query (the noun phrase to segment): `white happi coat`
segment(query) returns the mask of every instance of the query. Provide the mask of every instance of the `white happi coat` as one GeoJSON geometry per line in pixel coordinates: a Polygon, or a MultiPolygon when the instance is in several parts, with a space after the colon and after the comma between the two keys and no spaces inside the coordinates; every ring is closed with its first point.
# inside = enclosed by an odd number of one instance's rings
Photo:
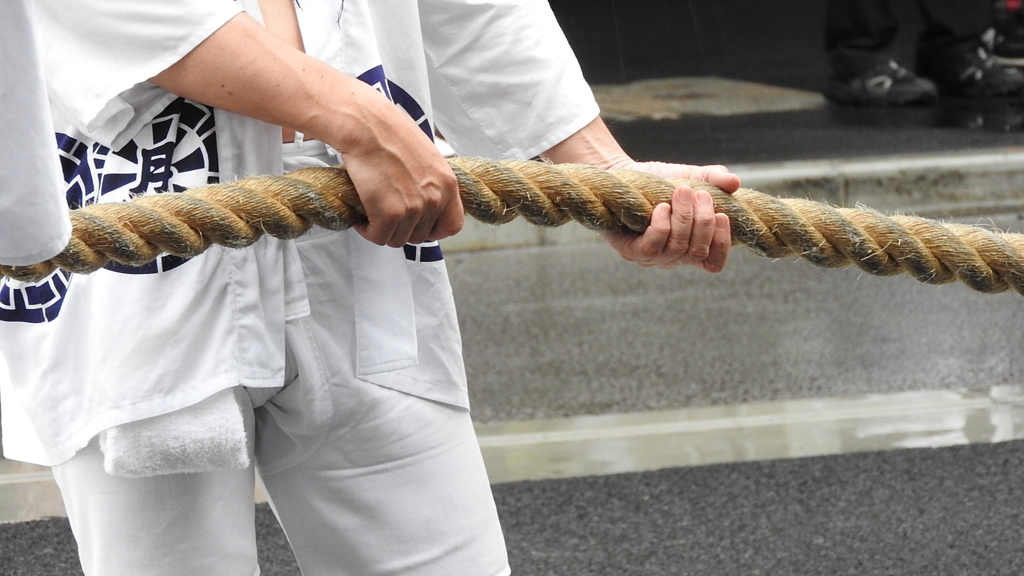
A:
{"type": "MultiPolygon", "coordinates": [[[[303,274],[293,242],[265,238],[248,250],[211,249],[188,262],[168,255],[141,269],[114,265],[87,276],[58,273],[35,286],[6,281],[0,288],[0,349],[8,360],[11,377],[2,390],[4,449],[8,457],[48,465],[65,461],[103,429],[187,407],[229,386],[270,387],[282,385],[285,353],[284,322],[308,312],[303,274]]],[[[70,205],[126,200],[138,195],[171,192],[211,182],[282,171],[280,133],[276,127],[173,96],[146,81],[183,56],[243,8],[259,18],[257,1],[201,0],[91,0],[68,4],[57,0],[36,0],[43,56],[70,205]]],[[[459,153],[498,158],[527,158],[544,151],[589,123],[599,111],[545,0],[303,0],[297,9],[307,52],[343,72],[371,84],[411,115],[428,135],[438,128],[459,153]]],[[[439,249],[428,245],[393,250],[350,238],[357,342],[337,346],[356,355],[357,376],[377,384],[465,408],[468,404],[454,309],[439,249]],[[425,278],[435,289],[423,290],[425,278]]]]}
{"type": "Polygon", "coordinates": [[[71,232],[57,158],[53,153],[52,125],[47,104],[44,81],[35,42],[35,33],[29,0],[6,0],[0,4],[0,263],[11,265],[35,264],[54,256],[66,246],[71,232]]]}

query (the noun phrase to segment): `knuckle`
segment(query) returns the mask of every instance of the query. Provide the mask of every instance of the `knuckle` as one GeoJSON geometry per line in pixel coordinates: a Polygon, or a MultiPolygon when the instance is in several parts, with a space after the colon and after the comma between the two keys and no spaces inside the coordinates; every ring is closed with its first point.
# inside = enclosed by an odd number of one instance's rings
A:
{"type": "Polygon", "coordinates": [[[680,237],[681,238],[670,238],[667,247],[669,251],[675,254],[684,254],[689,250],[690,246],[688,239],[680,237]]]}
{"type": "Polygon", "coordinates": [[[691,226],[695,219],[695,215],[690,211],[682,211],[673,214],[677,222],[678,223],[684,226],[691,226]]]}
{"type": "Polygon", "coordinates": [[[407,216],[410,210],[407,204],[395,202],[397,203],[389,203],[381,208],[378,213],[378,216],[382,221],[392,223],[402,220],[407,216]]]}
{"type": "Polygon", "coordinates": [[[458,184],[458,180],[454,172],[449,168],[442,172],[440,179],[442,187],[444,190],[457,193],[459,189],[458,184]]]}
{"type": "Polygon", "coordinates": [[[645,259],[640,259],[636,260],[631,260],[636,264],[644,268],[650,268],[654,266],[655,262],[645,259]]]}
{"type": "Polygon", "coordinates": [[[690,256],[694,259],[698,261],[702,261],[708,258],[710,251],[709,247],[705,246],[693,246],[690,251],[690,256]]]}
{"type": "Polygon", "coordinates": [[[649,260],[654,259],[661,255],[662,251],[659,247],[655,246],[644,246],[641,250],[641,256],[644,258],[649,260]]]}
{"type": "Polygon", "coordinates": [[[702,228],[714,228],[716,219],[713,213],[708,214],[701,214],[695,217],[695,225],[702,228]]]}
{"type": "Polygon", "coordinates": [[[666,235],[670,233],[672,228],[671,223],[667,220],[656,219],[652,219],[652,220],[649,226],[650,229],[657,234],[666,235]]]}
{"type": "Polygon", "coordinates": [[[430,211],[437,211],[442,205],[443,195],[438,191],[424,195],[419,202],[421,208],[430,211]]]}

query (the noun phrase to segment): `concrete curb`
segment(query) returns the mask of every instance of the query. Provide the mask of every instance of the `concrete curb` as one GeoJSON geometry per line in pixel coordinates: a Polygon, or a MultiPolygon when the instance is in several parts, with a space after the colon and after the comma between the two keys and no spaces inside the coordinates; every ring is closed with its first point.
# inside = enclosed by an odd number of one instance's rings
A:
{"type": "MultiPolygon", "coordinates": [[[[1024,148],[1015,147],[913,155],[736,165],[730,168],[742,177],[744,186],[781,197],[803,197],[839,206],[867,206],[886,213],[905,213],[934,218],[944,218],[1024,211],[1024,148]]],[[[468,218],[461,234],[442,242],[446,251],[451,252],[593,242],[598,239],[596,234],[572,223],[559,228],[541,228],[520,220],[494,227],[468,218]]]]}

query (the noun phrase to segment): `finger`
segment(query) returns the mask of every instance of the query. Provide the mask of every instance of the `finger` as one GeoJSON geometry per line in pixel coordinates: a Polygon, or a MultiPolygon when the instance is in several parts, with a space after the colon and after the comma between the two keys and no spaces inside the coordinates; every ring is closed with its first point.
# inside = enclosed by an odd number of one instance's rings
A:
{"type": "Polygon", "coordinates": [[[369,241],[375,244],[383,246],[387,244],[394,233],[393,227],[386,226],[377,218],[373,218],[367,222],[358,224],[354,226],[357,232],[369,241]]]}
{"type": "Polygon", "coordinates": [[[367,194],[366,196],[371,202],[364,205],[368,222],[360,233],[369,240],[379,245],[385,245],[393,247],[401,247],[407,242],[416,225],[423,216],[420,212],[410,210],[405,203],[400,200],[383,203],[376,202],[381,196],[367,194]]]}
{"type": "Polygon", "coordinates": [[[692,188],[682,184],[673,192],[670,233],[667,243],[667,249],[677,258],[686,254],[690,247],[692,229],[694,214],[694,192],[692,188]]]}
{"type": "Polygon", "coordinates": [[[460,198],[457,194],[454,200],[449,203],[443,210],[439,217],[434,223],[428,234],[429,240],[440,240],[454,235],[461,231],[464,225],[465,218],[464,213],[464,208],[460,198]]]}
{"type": "Polygon", "coordinates": [[[386,241],[386,245],[394,248],[402,247],[408,243],[413,242],[412,238],[415,230],[419,224],[423,219],[420,214],[414,214],[410,213],[404,218],[398,221],[397,225],[394,229],[392,236],[386,241]]]}
{"type": "Polygon", "coordinates": [[[703,262],[703,266],[705,270],[712,273],[716,273],[722,271],[726,264],[728,254],[732,243],[730,223],[728,216],[724,214],[715,214],[715,231],[709,255],[703,262]]]}
{"type": "Polygon", "coordinates": [[[408,237],[405,239],[406,243],[419,244],[429,239],[433,240],[439,238],[431,238],[431,234],[438,220],[442,213],[443,208],[442,204],[444,196],[440,193],[430,194],[431,190],[424,190],[424,195],[420,200],[424,203],[416,211],[415,215],[411,214],[409,215],[411,226],[408,237]]]}
{"type": "Polygon", "coordinates": [[[741,181],[739,176],[729,171],[725,166],[719,165],[704,166],[705,172],[701,179],[715,186],[728,193],[732,193],[739,189],[741,181]]]}
{"type": "Polygon", "coordinates": [[[671,207],[668,203],[657,204],[653,211],[651,222],[641,237],[636,240],[639,253],[637,261],[650,265],[664,253],[671,231],[671,207]]]}
{"type": "Polygon", "coordinates": [[[436,225],[437,219],[441,213],[431,211],[422,215],[410,231],[407,243],[418,244],[430,240],[441,239],[432,237],[432,232],[436,225]]]}
{"type": "Polygon", "coordinates": [[[693,200],[693,220],[690,235],[689,256],[697,261],[701,261],[708,257],[712,240],[715,234],[716,222],[713,200],[708,192],[704,190],[699,190],[694,193],[693,200]]]}

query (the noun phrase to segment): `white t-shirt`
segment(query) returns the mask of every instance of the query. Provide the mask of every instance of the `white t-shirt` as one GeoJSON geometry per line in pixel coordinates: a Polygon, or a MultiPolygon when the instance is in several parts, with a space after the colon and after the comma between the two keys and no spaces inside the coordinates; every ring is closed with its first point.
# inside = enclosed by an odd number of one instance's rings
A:
{"type": "MultiPolygon", "coordinates": [[[[280,386],[284,359],[283,322],[309,310],[293,244],[266,238],[253,248],[240,250],[213,249],[187,262],[165,257],[144,272],[106,269],[84,277],[60,273],[32,287],[10,282],[0,287],[0,349],[6,354],[12,377],[2,394],[4,444],[6,456],[47,465],[62,462],[107,427],[183,408],[229,386],[280,386]]],[[[44,60],[70,201],[120,201],[136,195],[281,170],[279,130],[261,123],[180,99],[144,81],[180,58],[244,7],[258,17],[257,1],[199,0],[172,3],[132,0],[93,0],[68,4],[55,0],[36,0],[45,51],[44,60]]],[[[459,153],[501,158],[534,156],[580,129],[598,114],[593,98],[545,0],[478,2],[447,0],[311,0],[301,2],[298,13],[308,53],[376,87],[409,113],[429,135],[437,126],[459,153]]],[[[462,406],[466,394],[431,381],[449,377],[460,368],[434,373],[416,370],[417,359],[406,337],[415,338],[415,330],[384,329],[371,318],[392,316],[391,327],[404,324],[394,310],[413,312],[411,289],[389,290],[387,299],[368,289],[362,360],[368,381],[462,406]]],[[[364,269],[372,281],[375,269],[396,270],[405,267],[372,256],[374,247],[367,249],[364,269]]],[[[446,323],[452,324],[455,310],[445,307],[446,323]]],[[[377,274],[375,281],[406,284],[377,274]]]]}
{"type": "Polygon", "coordinates": [[[57,157],[53,153],[53,132],[36,42],[32,15],[28,0],[4,0],[0,5],[0,246],[0,263],[10,265],[25,265],[38,263],[54,256],[66,246],[71,232],[57,157]]]}

